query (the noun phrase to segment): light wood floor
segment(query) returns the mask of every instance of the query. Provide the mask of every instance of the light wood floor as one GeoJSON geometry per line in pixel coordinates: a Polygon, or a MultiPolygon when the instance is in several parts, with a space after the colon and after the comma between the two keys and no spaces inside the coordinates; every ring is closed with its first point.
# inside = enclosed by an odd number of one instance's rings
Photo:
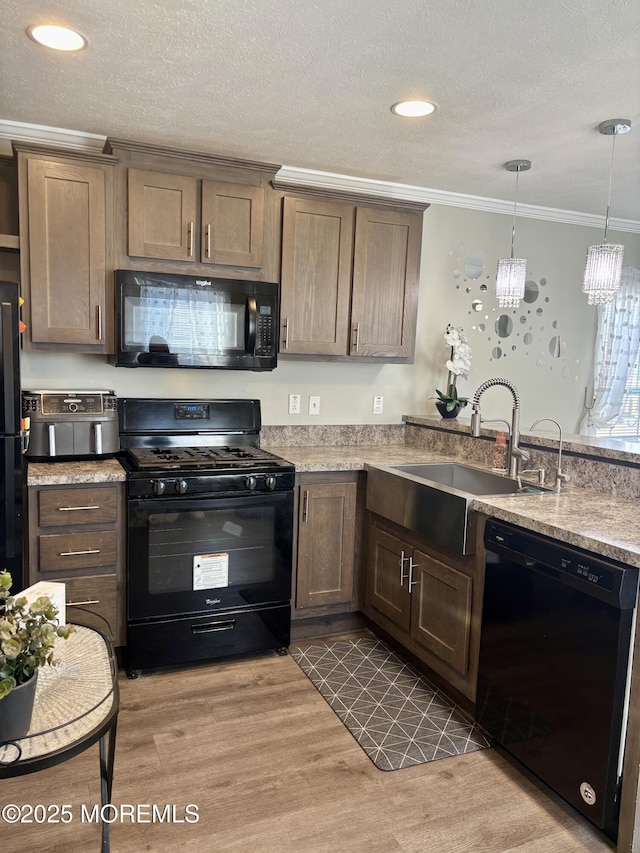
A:
{"type": "MultiPolygon", "coordinates": [[[[128,820],[111,824],[112,853],[458,853],[604,853],[614,848],[585,820],[542,792],[491,749],[393,772],[381,772],[369,760],[291,658],[267,655],[247,660],[145,675],[135,682],[121,677],[121,700],[113,795],[114,804],[176,804],[176,817],[183,817],[185,804],[197,804],[200,818],[197,824],[133,824],[128,820]]],[[[0,804],[70,803],[75,817],[71,824],[51,826],[0,824],[1,850],[89,853],[100,850],[100,827],[80,822],[81,806],[99,803],[97,745],[78,757],[47,771],[0,782],[0,804]]]]}

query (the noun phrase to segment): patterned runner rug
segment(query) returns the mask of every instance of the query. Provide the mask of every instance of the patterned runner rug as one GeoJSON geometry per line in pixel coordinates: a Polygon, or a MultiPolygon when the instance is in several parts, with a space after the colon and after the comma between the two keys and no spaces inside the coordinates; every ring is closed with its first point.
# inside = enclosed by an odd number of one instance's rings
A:
{"type": "Polygon", "coordinates": [[[394,770],[489,747],[491,743],[479,729],[440,691],[413,670],[381,641],[365,638],[356,640],[291,648],[291,655],[376,766],[382,770],[394,770]]]}

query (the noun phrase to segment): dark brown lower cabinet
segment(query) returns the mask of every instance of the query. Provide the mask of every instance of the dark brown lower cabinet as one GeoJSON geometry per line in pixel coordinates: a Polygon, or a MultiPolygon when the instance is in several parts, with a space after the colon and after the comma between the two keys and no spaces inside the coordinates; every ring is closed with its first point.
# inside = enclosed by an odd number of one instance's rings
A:
{"type": "Polygon", "coordinates": [[[479,564],[479,555],[464,557],[436,548],[401,528],[374,517],[369,525],[365,576],[365,611],[368,617],[458,690],[473,701],[475,697],[483,568],[479,564]]]}
{"type": "Polygon", "coordinates": [[[302,482],[299,489],[298,538],[297,560],[296,609],[328,605],[349,604],[354,598],[354,580],[357,482],[302,482]]]}
{"type": "Polygon", "coordinates": [[[117,646],[125,644],[124,594],[124,483],[108,483],[32,486],[28,487],[28,577],[31,584],[41,581],[65,582],[67,620],[96,627],[111,638],[117,646]]]}

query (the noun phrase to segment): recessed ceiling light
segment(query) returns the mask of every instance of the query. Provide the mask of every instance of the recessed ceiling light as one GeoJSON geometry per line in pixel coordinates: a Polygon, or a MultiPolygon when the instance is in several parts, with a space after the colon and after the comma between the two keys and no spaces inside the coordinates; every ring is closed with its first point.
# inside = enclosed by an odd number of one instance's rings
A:
{"type": "Polygon", "coordinates": [[[58,50],[67,51],[79,51],[87,46],[87,39],[79,33],[66,27],[55,25],[30,25],[27,29],[27,34],[35,41],[47,47],[58,50]]]}
{"type": "Polygon", "coordinates": [[[408,100],[398,102],[392,105],[391,110],[394,114],[405,117],[422,117],[432,114],[437,108],[436,104],[423,100],[408,100]]]}

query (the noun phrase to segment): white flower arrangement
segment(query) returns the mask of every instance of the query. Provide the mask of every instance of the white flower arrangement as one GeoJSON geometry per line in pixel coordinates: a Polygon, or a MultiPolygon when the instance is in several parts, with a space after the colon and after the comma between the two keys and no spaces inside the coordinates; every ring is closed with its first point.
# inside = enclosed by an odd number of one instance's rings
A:
{"type": "Polygon", "coordinates": [[[470,371],[472,354],[471,349],[467,341],[467,337],[462,327],[457,328],[449,324],[445,332],[444,337],[446,342],[451,348],[451,358],[446,361],[445,365],[448,371],[456,376],[466,377],[470,371]]]}
{"type": "Polygon", "coordinates": [[[457,377],[466,377],[469,373],[471,365],[472,352],[465,333],[462,327],[455,327],[451,324],[448,324],[444,335],[445,341],[451,349],[450,357],[445,363],[448,373],[446,393],[436,390],[439,400],[446,408],[446,412],[450,413],[468,404],[468,398],[458,397],[456,385],[457,377]]]}

